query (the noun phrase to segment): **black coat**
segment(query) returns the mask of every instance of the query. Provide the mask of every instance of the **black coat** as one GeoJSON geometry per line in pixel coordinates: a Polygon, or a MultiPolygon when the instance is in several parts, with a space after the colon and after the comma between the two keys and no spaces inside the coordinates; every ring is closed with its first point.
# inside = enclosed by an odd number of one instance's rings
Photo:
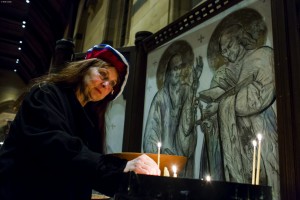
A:
{"type": "Polygon", "coordinates": [[[8,136],[0,150],[0,199],[3,200],[37,199],[42,200],[82,200],[91,199],[92,188],[111,197],[116,192],[127,161],[102,155],[94,149],[100,142],[94,125],[87,115],[84,109],[78,101],[73,90],[65,88],[61,89],[54,85],[44,85],[41,87],[34,87],[25,98],[11,126],[8,136]]]}

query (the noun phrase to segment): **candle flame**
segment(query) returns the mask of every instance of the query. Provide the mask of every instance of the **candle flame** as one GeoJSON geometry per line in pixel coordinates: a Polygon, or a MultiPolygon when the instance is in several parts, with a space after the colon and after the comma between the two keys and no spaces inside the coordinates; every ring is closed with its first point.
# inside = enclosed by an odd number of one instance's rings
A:
{"type": "Polygon", "coordinates": [[[161,142],[158,142],[157,145],[159,149],[161,146],[161,142]]]}
{"type": "Polygon", "coordinates": [[[257,137],[260,142],[262,139],[262,134],[258,133],[260,134],[257,134],[257,137]]]}
{"type": "Polygon", "coordinates": [[[253,140],[252,143],[255,148],[257,145],[257,141],[255,140],[253,140]]]}
{"type": "Polygon", "coordinates": [[[208,174],[206,177],[206,181],[211,181],[211,178],[208,174]]]}
{"type": "Polygon", "coordinates": [[[176,166],[172,166],[172,169],[175,174],[177,171],[177,167],[176,166]]]}

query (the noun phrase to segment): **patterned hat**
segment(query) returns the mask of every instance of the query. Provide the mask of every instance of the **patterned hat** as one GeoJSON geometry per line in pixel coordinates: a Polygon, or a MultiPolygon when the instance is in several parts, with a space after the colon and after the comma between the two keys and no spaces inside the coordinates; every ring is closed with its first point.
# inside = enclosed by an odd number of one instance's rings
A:
{"type": "Polygon", "coordinates": [[[117,71],[119,76],[120,82],[114,89],[113,100],[117,98],[123,91],[127,81],[129,72],[129,65],[127,61],[123,55],[118,51],[109,45],[105,44],[98,44],[100,45],[96,45],[92,48],[87,51],[85,59],[96,58],[100,59],[110,64],[115,67],[117,71]]]}

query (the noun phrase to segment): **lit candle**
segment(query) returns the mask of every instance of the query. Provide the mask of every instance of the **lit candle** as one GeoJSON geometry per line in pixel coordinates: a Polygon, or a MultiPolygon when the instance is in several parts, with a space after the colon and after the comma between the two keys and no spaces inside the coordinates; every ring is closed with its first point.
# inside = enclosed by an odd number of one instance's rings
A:
{"type": "Polygon", "coordinates": [[[259,183],[260,167],[261,150],[261,146],[262,134],[258,134],[257,136],[258,140],[258,151],[257,160],[257,164],[256,179],[256,185],[260,184],[259,183]]]}
{"type": "Polygon", "coordinates": [[[158,142],[157,147],[158,145],[158,153],[157,162],[159,169],[160,167],[160,154],[161,142],[158,142]]]}
{"type": "Polygon", "coordinates": [[[256,151],[257,141],[255,140],[252,141],[254,151],[253,155],[253,159],[252,174],[252,184],[255,184],[255,174],[256,160],[256,151]]]}
{"type": "Polygon", "coordinates": [[[209,181],[207,182],[211,181],[211,178],[208,174],[205,179],[207,180],[205,181],[209,181]]]}
{"type": "Polygon", "coordinates": [[[170,175],[169,171],[168,171],[167,167],[164,167],[164,172],[163,176],[165,176],[169,177],[170,175]]]}
{"type": "Polygon", "coordinates": [[[172,166],[173,173],[173,177],[177,177],[177,167],[176,166],[172,166]]]}

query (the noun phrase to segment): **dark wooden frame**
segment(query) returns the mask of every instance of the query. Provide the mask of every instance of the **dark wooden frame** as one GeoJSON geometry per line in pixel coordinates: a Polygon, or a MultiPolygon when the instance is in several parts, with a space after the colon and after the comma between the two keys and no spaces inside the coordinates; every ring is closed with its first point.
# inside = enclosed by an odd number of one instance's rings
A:
{"type": "Polygon", "coordinates": [[[146,65],[147,55],[143,46],[143,40],[148,37],[152,35],[152,33],[147,31],[141,31],[136,33],[135,40],[135,49],[132,60],[133,62],[130,63],[130,72],[131,76],[129,77],[128,84],[127,88],[131,88],[127,92],[127,100],[125,122],[124,128],[123,145],[123,152],[141,152],[142,129],[144,102],[146,70],[146,65]]]}
{"type": "Polygon", "coordinates": [[[298,76],[300,75],[300,34],[299,25],[300,21],[297,17],[297,8],[299,12],[299,1],[297,5],[297,0],[291,0],[287,1],[283,0],[272,0],[272,11],[273,25],[275,70],[277,95],[278,131],[280,175],[281,197],[282,200],[293,200],[300,199],[300,144],[300,90],[300,80],[298,76]]]}
{"type": "MultiPolygon", "coordinates": [[[[277,110],[278,116],[277,120],[278,128],[279,156],[280,174],[281,200],[293,200],[300,199],[300,153],[300,117],[300,77],[300,56],[299,15],[297,19],[297,8],[299,10],[299,3],[297,4],[296,0],[271,0],[272,7],[273,39],[275,68],[277,101],[277,110]]],[[[129,133],[126,137],[131,138],[127,142],[127,147],[126,151],[141,151],[141,146],[145,85],[147,61],[147,53],[168,41],[198,25],[208,19],[241,1],[242,0],[212,0],[206,2],[199,6],[169,25],[147,38],[142,42],[143,50],[140,43],[137,46],[137,57],[138,69],[135,74],[135,87],[132,93],[133,97],[131,110],[134,111],[131,116],[129,133]],[[211,14],[206,14],[218,6],[222,6],[211,14]]]]}

